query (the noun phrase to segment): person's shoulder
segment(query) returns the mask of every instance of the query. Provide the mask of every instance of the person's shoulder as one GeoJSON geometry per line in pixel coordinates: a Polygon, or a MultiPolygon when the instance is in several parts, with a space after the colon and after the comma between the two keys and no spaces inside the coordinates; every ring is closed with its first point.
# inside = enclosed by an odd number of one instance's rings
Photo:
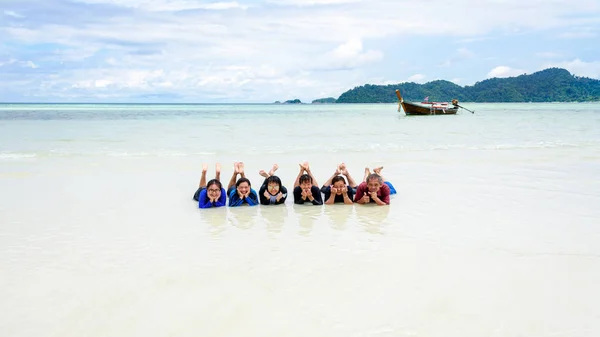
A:
{"type": "Polygon", "coordinates": [[[360,189],[362,189],[363,190],[367,188],[367,184],[366,182],[362,182],[358,185],[357,190],[360,189]]]}

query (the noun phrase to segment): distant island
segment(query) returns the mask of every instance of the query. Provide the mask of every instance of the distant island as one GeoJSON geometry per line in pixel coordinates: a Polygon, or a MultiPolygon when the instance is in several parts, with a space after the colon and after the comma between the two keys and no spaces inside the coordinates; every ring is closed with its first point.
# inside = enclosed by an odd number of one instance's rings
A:
{"type": "Polygon", "coordinates": [[[337,100],[335,98],[331,97],[327,98],[325,98],[317,99],[312,101],[312,104],[329,104],[336,103],[337,100]]]}
{"type": "Polygon", "coordinates": [[[294,99],[292,100],[286,100],[286,101],[282,103],[279,101],[275,101],[274,104],[303,104],[300,99],[294,99]]]}
{"type": "Polygon", "coordinates": [[[600,101],[600,80],[575,76],[565,69],[559,68],[549,68],[529,75],[525,74],[516,77],[502,78],[493,78],[478,82],[471,86],[460,86],[446,80],[438,80],[422,84],[409,82],[392,85],[374,85],[368,84],[343,92],[338,99],[330,98],[315,99],[312,104],[331,103],[394,103],[398,101],[394,90],[399,89],[404,99],[408,101],[420,101],[428,96],[430,101],[448,101],[452,99],[457,99],[462,102],[579,102],[600,101]]]}

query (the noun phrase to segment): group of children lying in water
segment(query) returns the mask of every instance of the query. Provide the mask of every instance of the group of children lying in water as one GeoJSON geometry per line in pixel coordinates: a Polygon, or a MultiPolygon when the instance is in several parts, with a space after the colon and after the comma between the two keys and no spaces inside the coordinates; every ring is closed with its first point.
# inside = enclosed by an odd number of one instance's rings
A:
{"type": "MultiPolygon", "coordinates": [[[[348,172],[345,163],[339,164],[335,171],[320,189],[312,173],[308,162],[299,164],[300,169],[294,184],[293,195],[295,204],[311,203],[316,205],[340,203],[349,204],[357,203],[362,204],[374,203],[378,205],[389,205],[391,194],[397,194],[392,184],[384,180],[381,174],[382,167],[374,168],[372,173],[366,168],[362,184],[357,184],[348,172]]],[[[288,195],[287,189],[283,186],[280,178],[275,175],[279,165],[274,165],[268,173],[262,170],[258,173],[265,178],[258,193],[252,188],[250,181],[245,177],[244,166],[243,162],[235,162],[234,171],[227,188],[227,193],[220,182],[221,165],[217,163],[215,167],[216,172],[215,179],[206,182],[207,165],[203,163],[201,179],[198,188],[193,197],[198,202],[200,208],[222,207],[226,205],[226,197],[229,197],[229,206],[234,207],[246,204],[252,206],[260,204],[265,205],[276,205],[284,203],[288,195]]]]}

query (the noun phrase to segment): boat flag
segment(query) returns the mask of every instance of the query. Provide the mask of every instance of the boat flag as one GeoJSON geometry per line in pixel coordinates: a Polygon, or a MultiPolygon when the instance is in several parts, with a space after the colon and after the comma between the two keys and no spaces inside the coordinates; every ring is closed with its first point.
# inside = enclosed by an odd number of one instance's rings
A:
{"type": "Polygon", "coordinates": [[[424,98],[424,100],[426,103],[429,99],[429,96],[428,96],[424,98]]]}

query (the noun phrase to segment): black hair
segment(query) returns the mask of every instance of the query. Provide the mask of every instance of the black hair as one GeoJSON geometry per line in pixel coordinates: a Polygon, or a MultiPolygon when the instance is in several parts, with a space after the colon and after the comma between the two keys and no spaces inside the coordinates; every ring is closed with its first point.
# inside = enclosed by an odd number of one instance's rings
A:
{"type": "Polygon", "coordinates": [[[343,183],[346,184],[346,181],[344,177],[339,175],[333,178],[332,179],[331,184],[332,182],[332,185],[339,181],[345,182],[343,183]]]}
{"type": "Polygon", "coordinates": [[[271,183],[277,183],[280,188],[282,185],[280,178],[277,176],[268,176],[270,177],[266,178],[265,182],[267,185],[271,183]]]}
{"type": "Polygon", "coordinates": [[[311,183],[312,185],[312,180],[311,176],[307,174],[304,174],[299,177],[299,184],[301,184],[305,182],[311,183]]]}
{"type": "Polygon", "coordinates": [[[251,188],[251,184],[249,180],[250,179],[244,178],[239,178],[241,179],[237,180],[236,185],[235,183],[236,188],[239,187],[240,184],[244,182],[248,183],[248,184],[251,188]]]}
{"type": "Polygon", "coordinates": [[[223,189],[222,188],[222,185],[220,181],[216,179],[211,179],[207,184],[206,186],[207,190],[213,184],[218,186],[219,190],[223,189]]]}

